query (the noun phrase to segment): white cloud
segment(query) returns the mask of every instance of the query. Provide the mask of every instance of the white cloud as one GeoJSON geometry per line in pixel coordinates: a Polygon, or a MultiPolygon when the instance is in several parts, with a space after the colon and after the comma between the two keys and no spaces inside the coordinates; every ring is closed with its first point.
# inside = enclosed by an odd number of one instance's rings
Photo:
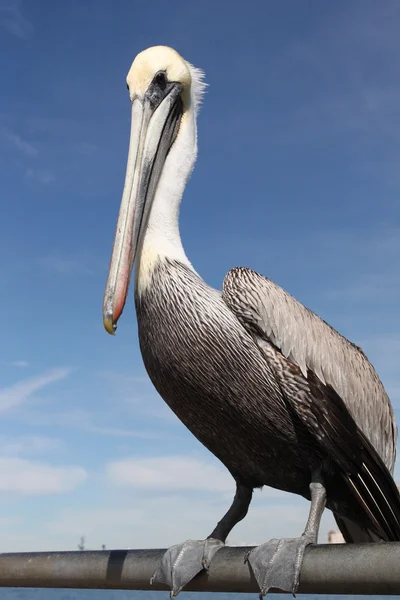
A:
{"type": "Polygon", "coordinates": [[[55,467],[47,464],[16,458],[0,458],[0,492],[7,492],[16,493],[22,495],[31,495],[54,494],[66,492],[74,490],[77,486],[85,481],[87,477],[86,471],[82,468],[73,466],[55,467]]]}
{"type": "Polygon", "coordinates": [[[92,433],[113,437],[130,438],[144,439],[163,440],[172,438],[176,440],[177,436],[175,435],[157,431],[145,430],[125,429],[117,427],[105,427],[91,424],[87,423],[81,424],[81,428],[85,431],[92,433]]]}
{"type": "MultiPolygon", "coordinates": [[[[209,535],[230,505],[233,495],[212,494],[208,497],[182,494],[166,495],[150,493],[130,495],[122,505],[120,493],[113,506],[100,506],[84,510],[72,508],[60,511],[54,518],[39,525],[44,533],[40,547],[34,539],[27,547],[25,540],[19,542],[17,538],[8,542],[11,546],[7,548],[6,543],[0,535],[0,552],[4,549],[18,551],[38,549],[75,549],[81,535],[85,536],[88,548],[100,548],[103,543],[108,548],[163,548],[189,539],[203,539],[209,535]]],[[[248,514],[232,531],[228,539],[230,545],[256,545],[275,537],[292,537],[302,534],[307,520],[310,503],[301,498],[280,492],[273,502],[266,500],[264,492],[256,492],[248,514]]],[[[328,530],[335,528],[332,515],[328,509],[324,514],[319,541],[326,542],[328,530]]]]}
{"type": "Polygon", "coordinates": [[[1,137],[6,144],[10,147],[14,148],[24,155],[28,157],[35,157],[38,155],[38,151],[36,147],[26,140],[19,134],[13,131],[6,129],[2,129],[0,132],[1,137]]]}
{"type": "Polygon", "coordinates": [[[15,36],[21,39],[26,39],[33,33],[33,25],[22,15],[20,0],[0,0],[0,22],[2,26],[15,36]]]}
{"type": "Polygon", "coordinates": [[[153,458],[129,458],[109,463],[106,468],[108,476],[115,485],[126,486],[147,490],[180,491],[186,490],[201,491],[215,491],[224,492],[234,490],[234,481],[226,469],[206,461],[194,458],[177,456],[164,456],[153,458]]]}
{"type": "MultiPolygon", "coordinates": [[[[75,409],[68,411],[55,411],[31,410],[25,409],[23,417],[24,421],[31,426],[38,427],[60,427],[84,432],[89,434],[113,437],[118,438],[127,438],[149,440],[176,440],[180,438],[175,433],[154,431],[155,430],[141,428],[135,429],[129,429],[117,426],[97,424],[95,421],[97,415],[80,409],[75,409]]],[[[115,416],[114,415],[108,419],[109,424],[115,416]]],[[[107,415],[101,421],[107,421],[107,415]]]]}
{"type": "Polygon", "coordinates": [[[132,375],[117,371],[104,371],[99,374],[106,382],[110,386],[110,390],[113,398],[117,398],[133,409],[135,414],[169,423],[174,424],[180,423],[178,418],[157,393],[147,374],[141,375],[132,375]]]}
{"type": "MultiPolygon", "coordinates": [[[[199,498],[196,494],[163,495],[152,493],[132,495],[131,490],[125,498],[119,491],[115,498],[108,498],[108,504],[101,504],[105,494],[98,494],[98,505],[85,509],[76,504],[59,510],[51,516],[44,510],[34,526],[10,528],[0,531],[0,552],[66,550],[76,549],[80,536],[85,535],[87,549],[100,549],[103,543],[108,548],[162,548],[189,539],[204,539],[214,528],[228,508],[232,499],[231,495],[213,494],[199,498]]],[[[256,545],[272,538],[293,537],[301,534],[306,524],[310,503],[301,498],[280,492],[273,502],[266,499],[264,492],[256,492],[248,514],[233,530],[228,539],[229,545],[256,545]]],[[[323,517],[319,539],[321,543],[326,542],[328,530],[336,529],[331,512],[326,510],[323,517]]],[[[57,503],[57,496],[51,502],[57,503]]]]}
{"type": "Polygon", "coordinates": [[[61,440],[44,436],[12,436],[0,435],[0,456],[14,457],[22,455],[28,455],[53,452],[62,446],[61,440]]]}
{"type": "Polygon", "coordinates": [[[80,409],[72,409],[68,411],[50,412],[39,410],[27,410],[24,413],[24,418],[29,425],[35,427],[63,427],[77,429],[85,429],[86,424],[90,418],[90,413],[80,409]]]}
{"type": "Polygon", "coordinates": [[[0,389],[0,411],[9,409],[25,402],[36,392],[50,384],[65,378],[69,375],[71,369],[65,368],[59,368],[42,374],[42,375],[19,382],[7,388],[0,389]]]}
{"type": "Polygon", "coordinates": [[[26,361],[21,360],[17,361],[13,361],[9,363],[11,365],[9,366],[20,367],[28,367],[29,365],[30,364],[26,361]]]}
{"type": "MultiPolygon", "coordinates": [[[[103,487],[96,488],[96,503],[87,508],[83,507],[78,495],[73,496],[67,509],[63,502],[57,507],[58,497],[52,498],[52,512],[42,511],[39,518],[32,526],[28,511],[24,518],[30,526],[0,531],[0,551],[65,550],[76,549],[80,536],[85,535],[87,549],[100,549],[103,543],[108,548],[152,548],[166,547],[187,539],[203,539],[209,535],[231,504],[234,492],[233,480],[229,476],[216,492],[211,490],[215,487],[215,476],[204,482],[203,461],[192,459],[190,464],[193,469],[199,469],[205,493],[200,494],[196,485],[190,487],[188,491],[171,492],[168,486],[165,490],[149,487],[132,489],[110,485],[110,481],[107,477],[100,482],[103,487]],[[33,532],[40,531],[40,535],[29,535],[33,532]]],[[[291,537],[301,534],[306,523],[310,504],[302,498],[269,488],[260,491],[256,489],[247,517],[234,528],[228,539],[229,545],[245,545],[261,543],[273,537],[291,537]]],[[[320,542],[326,541],[327,532],[335,527],[330,511],[325,511],[321,529],[320,542]]],[[[183,479],[188,476],[189,461],[185,463],[185,471],[176,473],[183,479]]],[[[10,464],[12,471],[24,472],[17,464],[10,464]]],[[[173,466],[180,468],[183,464],[176,461],[173,466]]],[[[46,486],[41,482],[42,494],[46,486]]],[[[33,492],[29,485],[27,493],[33,492]]],[[[161,469],[165,466],[158,460],[161,469]]],[[[2,470],[0,460],[0,478],[2,470]]],[[[222,467],[219,476],[223,476],[222,467]]],[[[14,517],[11,510],[9,516],[14,517]]]]}

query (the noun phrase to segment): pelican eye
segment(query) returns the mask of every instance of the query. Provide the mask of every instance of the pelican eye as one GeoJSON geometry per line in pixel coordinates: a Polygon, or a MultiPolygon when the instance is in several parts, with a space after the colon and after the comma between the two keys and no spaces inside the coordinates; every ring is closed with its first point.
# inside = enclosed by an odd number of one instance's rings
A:
{"type": "Polygon", "coordinates": [[[167,84],[167,80],[166,73],[163,71],[159,71],[155,76],[153,80],[154,83],[163,90],[166,86],[167,84]]]}

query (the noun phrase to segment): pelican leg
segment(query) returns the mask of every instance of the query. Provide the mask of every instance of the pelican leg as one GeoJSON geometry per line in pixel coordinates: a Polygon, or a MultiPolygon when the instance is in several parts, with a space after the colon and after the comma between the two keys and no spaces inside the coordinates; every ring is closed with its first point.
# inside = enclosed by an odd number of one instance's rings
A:
{"type": "Polygon", "coordinates": [[[232,505],[210,535],[204,540],[189,540],[169,548],[164,555],[159,566],[151,578],[151,583],[158,582],[166,585],[171,589],[170,598],[174,597],[202,570],[208,568],[214,555],[224,544],[229,533],[236,524],[246,516],[252,497],[252,489],[239,483],[238,482],[235,495],[232,505]]]}
{"type": "Polygon", "coordinates": [[[311,504],[308,521],[304,532],[300,538],[274,539],[251,550],[247,557],[249,563],[260,588],[260,600],[272,588],[295,594],[298,588],[301,568],[305,550],[308,545],[317,543],[319,526],[326,502],[326,490],[322,483],[313,481],[310,485],[311,497],[311,504]]]}

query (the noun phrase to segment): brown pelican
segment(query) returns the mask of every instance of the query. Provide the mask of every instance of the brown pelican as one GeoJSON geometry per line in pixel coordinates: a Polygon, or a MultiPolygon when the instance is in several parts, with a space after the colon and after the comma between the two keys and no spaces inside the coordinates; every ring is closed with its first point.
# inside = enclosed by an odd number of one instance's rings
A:
{"type": "Polygon", "coordinates": [[[169,47],[153,47],[137,55],[126,78],[133,112],[126,177],[104,301],[104,326],[112,334],[125,304],[132,267],[136,259],[134,289],[141,351],[147,372],[160,395],[192,433],[228,468],[237,485],[232,505],[205,541],[190,540],[168,549],[153,578],[168,585],[175,596],[194,575],[208,565],[234,526],[246,515],[254,489],[266,485],[297,494],[311,500],[310,514],[303,535],[296,539],[272,540],[250,551],[248,560],[264,596],[271,587],[296,592],[305,546],[316,542],[324,505],[331,509],[347,542],[400,540],[400,497],[392,477],[396,451],[397,429],[390,401],[379,378],[363,352],[273,282],[248,268],[233,268],[224,278],[222,294],[208,286],[193,268],[184,251],[179,233],[178,216],[182,194],[195,162],[197,151],[196,115],[204,88],[203,74],[169,47]]]}

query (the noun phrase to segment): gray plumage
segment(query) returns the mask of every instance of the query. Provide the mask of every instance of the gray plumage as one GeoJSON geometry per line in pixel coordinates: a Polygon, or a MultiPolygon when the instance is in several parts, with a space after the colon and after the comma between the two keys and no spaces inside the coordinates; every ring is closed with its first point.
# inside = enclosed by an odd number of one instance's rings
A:
{"type": "MultiPolygon", "coordinates": [[[[312,472],[321,471],[327,490],[327,504],[336,515],[357,522],[360,530],[374,532],[386,539],[390,534],[392,510],[384,517],[385,525],[375,523],[369,502],[371,482],[363,470],[366,465],[381,494],[387,484],[396,504],[396,492],[389,473],[378,481],[380,470],[393,469],[397,431],[391,406],[382,384],[364,354],[315,315],[270,281],[247,269],[234,269],[226,275],[222,294],[208,286],[198,275],[181,263],[162,259],[153,272],[151,285],[136,300],[140,345],[145,366],[156,389],[182,422],[229,469],[235,480],[251,488],[266,485],[310,497],[309,487],[312,472]],[[372,442],[375,452],[361,432],[372,442]]],[[[387,510],[385,499],[372,502],[383,502],[380,512],[387,510]]]]}
{"type": "MultiPolygon", "coordinates": [[[[223,299],[246,328],[255,334],[256,339],[270,357],[279,349],[284,358],[298,366],[306,380],[308,370],[314,372],[323,385],[330,385],[342,399],[354,420],[372,444],[389,470],[393,472],[396,455],[397,427],[392,406],[380,379],[362,349],[350,342],[324,321],[281,288],[270,280],[249,269],[238,268],[229,271],[224,280],[223,289],[223,299]],[[269,341],[268,349],[258,332],[269,341]]],[[[283,374],[290,374],[283,366],[283,374]]],[[[284,366],[286,361],[281,359],[284,366]]]]}

